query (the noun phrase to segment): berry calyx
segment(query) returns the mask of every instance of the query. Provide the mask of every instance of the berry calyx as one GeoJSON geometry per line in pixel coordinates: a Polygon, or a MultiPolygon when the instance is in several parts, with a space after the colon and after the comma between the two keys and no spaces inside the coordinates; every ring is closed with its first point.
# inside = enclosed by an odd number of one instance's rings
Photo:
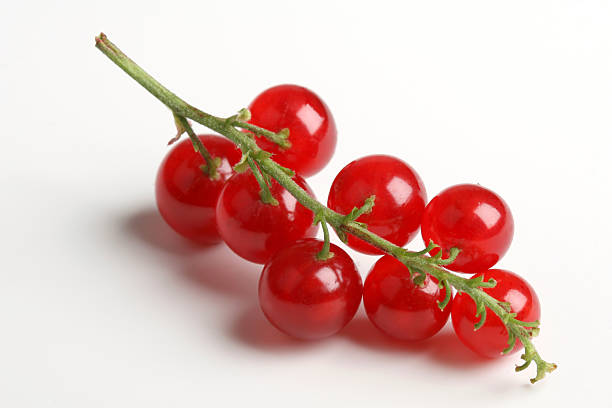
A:
{"type": "Polygon", "coordinates": [[[155,187],[156,202],[159,212],[168,225],[179,234],[195,242],[206,245],[212,244],[222,241],[217,229],[215,211],[218,197],[225,182],[233,173],[232,167],[240,160],[241,154],[234,144],[222,137],[213,135],[199,135],[199,139],[218,162],[216,170],[217,175],[213,179],[203,168],[206,164],[199,153],[195,151],[191,141],[187,139],[177,143],[167,154],[160,165],[156,178],[155,187]]]}
{"type": "MultiPolygon", "coordinates": [[[[353,215],[357,216],[367,212],[373,202],[367,200],[362,207],[346,215],[336,213],[320,203],[306,190],[292,178],[293,172],[279,165],[257,146],[254,139],[245,133],[239,131],[236,127],[267,135],[273,142],[281,144],[286,141],[283,132],[275,132],[252,126],[249,130],[239,121],[247,120],[244,111],[228,118],[220,118],[197,109],[175,95],[148,74],[101,33],[96,39],[96,47],[112,61],[169,108],[175,117],[193,120],[225,136],[240,147],[245,157],[251,157],[252,161],[248,166],[257,166],[262,171],[260,175],[263,180],[259,185],[267,200],[274,203],[267,195],[265,184],[269,184],[272,177],[301,203],[314,213],[320,215],[342,236],[349,234],[357,236],[387,253],[400,258],[410,268],[426,272],[439,279],[443,287],[453,286],[476,301],[477,305],[476,309],[481,317],[477,327],[484,325],[487,307],[491,309],[501,320],[510,335],[509,348],[514,345],[513,340],[520,339],[525,349],[521,357],[525,362],[515,369],[520,372],[535,363],[537,370],[536,376],[530,380],[533,383],[540,380],[548,373],[555,369],[556,365],[542,359],[531,340],[539,329],[539,323],[517,320],[515,314],[505,307],[508,303],[503,303],[483,292],[483,288],[491,288],[495,283],[494,279],[484,282],[481,276],[472,280],[463,278],[447,271],[441,267],[452,262],[457,254],[451,249],[450,257],[443,259],[437,256],[429,257],[424,255],[436,246],[429,246],[423,251],[408,251],[382,238],[368,230],[364,224],[354,221],[353,215]]],[[[320,251],[321,258],[327,258],[326,251],[320,251]]],[[[215,172],[209,166],[210,176],[214,176],[215,172]]],[[[426,275],[417,274],[414,280],[421,276],[425,279],[426,275]]],[[[200,141],[190,134],[190,138],[200,141]]]]}
{"type": "MultiPolygon", "coordinates": [[[[502,351],[507,350],[505,354],[511,354],[523,347],[519,338],[509,351],[508,344],[509,337],[506,326],[498,316],[488,310],[484,324],[475,330],[475,326],[480,320],[475,302],[467,295],[462,293],[457,295],[454,300],[451,312],[453,327],[460,340],[469,348],[476,353],[485,357],[492,358],[502,357],[502,351]]],[[[497,284],[491,288],[482,288],[486,293],[503,302],[509,307],[511,313],[516,315],[512,318],[525,322],[531,322],[540,320],[540,306],[538,298],[533,288],[523,278],[512,272],[499,269],[492,269],[476,275],[470,279],[477,279],[481,277],[485,282],[492,278],[497,284]]]]}
{"type": "Polygon", "coordinates": [[[335,122],[327,105],[313,92],[306,88],[300,86],[287,84],[270,88],[259,94],[251,104],[249,108],[251,115],[250,123],[274,132],[281,132],[287,128],[289,132],[288,140],[291,147],[283,148],[265,138],[257,138],[256,142],[261,148],[274,154],[274,159],[283,166],[290,168],[303,177],[309,177],[320,171],[330,160],[335,150],[337,135],[335,122]]]}
{"type": "MultiPolygon", "coordinates": [[[[318,227],[313,225],[314,214],[300,203],[274,179],[270,179],[269,192],[277,203],[274,205],[263,203],[260,186],[250,169],[244,172],[233,175],[226,183],[219,197],[216,212],[219,228],[219,233],[227,245],[238,255],[252,262],[262,264],[267,262],[270,257],[281,249],[300,239],[315,237],[318,227]]],[[[315,196],[308,185],[300,176],[296,175],[292,178],[300,187],[305,189],[311,196],[315,196]]]]}
{"type": "MultiPolygon", "coordinates": [[[[361,206],[369,197],[375,196],[375,204],[370,211],[359,216],[356,220],[366,224],[370,231],[399,246],[404,246],[416,235],[420,225],[427,198],[425,188],[418,174],[408,164],[397,158],[386,155],[371,155],[356,160],[350,163],[341,170],[333,181],[328,198],[328,206],[335,211],[344,214],[350,213],[353,208],[361,206]]],[[[353,236],[349,236],[347,243],[353,249],[368,254],[383,254],[383,252],[364,241],[353,236]]]]}
{"type": "MultiPolygon", "coordinates": [[[[512,240],[514,228],[513,218],[509,208],[505,201],[492,191],[478,185],[468,184],[462,184],[450,187],[444,190],[431,200],[425,209],[422,220],[421,229],[422,236],[426,246],[431,240],[440,246],[444,257],[448,257],[451,248],[456,247],[461,251],[453,263],[445,267],[451,270],[466,273],[477,273],[490,268],[498,262],[508,249],[512,240]]],[[[437,248],[431,251],[431,255],[436,255],[441,249],[437,248]]]]}
{"type": "Polygon", "coordinates": [[[372,267],[365,281],[363,299],[368,318],[380,330],[386,334],[397,339],[414,341],[429,338],[436,334],[446,323],[450,313],[453,298],[441,311],[439,305],[446,298],[446,288],[439,288],[438,281],[427,274],[421,286],[415,283],[407,267],[402,263],[393,257],[386,255],[379,259],[372,267]]]}
{"type": "Polygon", "coordinates": [[[311,340],[325,338],[338,332],[353,318],[361,302],[362,290],[362,281],[353,261],[345,251],[332,243],[331,246],[334,256],[324,260],[316,259],[324,244],[321,240],[307,239],[297,242],[279,251],[265,265],[259,283],[259,301],[262,310],[270,322],[281,331],[293,337],[311,340]]]}

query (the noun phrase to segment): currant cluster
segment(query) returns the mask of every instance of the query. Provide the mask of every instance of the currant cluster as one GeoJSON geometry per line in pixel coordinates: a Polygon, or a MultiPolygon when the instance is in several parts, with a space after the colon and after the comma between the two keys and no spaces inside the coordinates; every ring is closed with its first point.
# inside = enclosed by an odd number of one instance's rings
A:
{"type": "Polygon", "coordinates": [[[161,163],[156,182],[156,200],[161,215],[176,232],[204,246],[224,241],[234,252],[246,260],[264,265],[259,282],[259,303],[268,320],[283,333],[302,339],[320,339],[337,333],[353,318],[363,298],[366,314],[375,327],[391,337],[408,341],[423,340],[436,334],[451,316],[454,329],[461,341],[476,353],[494,358],[523,348],[521,371],[534,362],[538,368],[534,383],[557,366],[542,359],[530,339],[539,333],[540,304],[534,290],[523,278],[507,270],[491,269],[507,251],[513,238],[513,218],[505,201],[495,193],[478,185],[463,184],[449,187],[428,202],[425,186],[416,171],[401,159],[387,155],[370,155],[349,163],[336,175],[329,192],[327,206],[318,202],[304,178],[317,173],[330,161],[336,146],[337,130],[330,110],[316,94],[301,86],[283,85],[271,88],[258,95],[247,110],[223,119],[194,108],[161,85],[101,34],[95,41],[99,50],[172,110],[178,131],[173,144],[186,132],[190,140],[178,142],[161,163]],[[353,250],[380,257],[363,282],[351,257],[341,248],[330,243],[329,226],[353,250]],[[187,117],[225,136],[195,135],[187,117]],[[426,249],[414,253],[403,247],[418,234],[419,227],[426,249]],[[323,231],[323,240],[315,239],[319,224],[323,231]],[[468,279],[449,271],[472,275],[468,279]]]}
{"type": "MultiPolygon", "coordinates": [[[[361,253],[382,256],[370,270],[364,285],[351,257],[338,246],[315,239],[320,220],[274,179],[264,180],[273,201],[266,202],[254,173],[261,174],[259,170],[234,171],[242,156],[240,150],[226,138],[202,134],[199,139],[213,159],[217,159],[216,174],[211,176],[202,157],[189,139],[178,143],[162,161],[156,183],[156,197],[160,214],[176,232],[198,243],[212,244],[222,240],[237,254],[247,260],[265,265],[259,282],[259,298],[261,309],[272,324],[286,334],[302,339],[318,339],[335,334],[353,318],[363,298],[368,317],[377,328],[392,337],[404,340],[423,340],[436,334],[452,314],[453,327],[460,339],[475,352],[488,357],[499,357],[507,346],[508,334],[502,321],[496,316],[489,317],[479,331],[473,331],[478,320],[476,305],[470,297],[462,294],[453,299],[452,292],[427,273],[420,282],[415,282],[409,269],[401,262],[365,241],[351,235],[346,237],[346,245],[361,253]]],[[[538,320],[540,313],[538,298],[528,283],[512,272],[491,269],[508,249],[513,235],[513,219],[507,204],[497,194],[478,185],[456,185],[445,190],[428,203],[425,186],[416,171],[401,159],[386,155],[371,155],[353,161],[343,168],[332,183],[328,198],[328,207],[341,214],[352,214],[354,220],[365,224],[370,231],[398,246],[403,247],[416,236],[420,227],[425,244],[432,241],[440,245],[429,252],[433,257],[440,251],[448,259],[452,247],[462,250],[448,269],[494,280],[498,284],[485,290],[495,298],[505,300],[518,319],[528,321],[538,320]],[[371,196],[372,204],[361,213],[355,214],[371,196]]],[[[293,85],[280,85],[264,91],[250,105],[250,123],[278,134],[285,129],[286,138],[279,144],[262,137],[256,139],[261,148],[272,153],[279,164],[295,170],[294,181],[310,195],[315,195],[303,178],[319,172],[331,159],[336,145],[337,133],[333,116],[324,102],[308,89],[293,85]]]]}

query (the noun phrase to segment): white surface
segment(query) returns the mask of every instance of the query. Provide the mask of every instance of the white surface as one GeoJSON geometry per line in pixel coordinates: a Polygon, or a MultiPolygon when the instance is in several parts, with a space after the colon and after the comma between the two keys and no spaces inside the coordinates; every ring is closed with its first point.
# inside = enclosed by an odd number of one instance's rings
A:
{"type": "MultiPolygon", "coordinates": [[[[332,2],[202,1],[192,2],[3,2],[0,6],[0,107],[3,134],[0,155],[1,226],[0,309],[0,406],[6,407],[399,406],[460,406],[533,407],[548,403],[565,406],[610,407],[608,376],[611,361],[610,272],[612,113],[612,9],[605,1],[528,1],[498,2],[480,1],[337,3],[332,2]],[[430,341],[416,346],[393,343],[380,336],[361,314],[337,337],[314,344],[294,342],[270,328],[256,305],[256,289],[259,267],[236,258],[223,246],[203,251],[188,245],[166,228],[154,210],[153,178],[174,129],[169,112],[94,48],[93,36],[102,31],[167,86],[193,104],[218,115],[228,115],[247,105],[258,92],[274,84],[289,82],[308,86],[321,95],[333,110],[339,130],[339,148],[329,167],[308,181],[322,200],[335,174],[351,159],[371,153],[393,153],[417,168],[432,197],[446,185],[477,181],[501,194],[513,209],[516,225],[514,244],[499,266],[518,272],[534,284],[543,305],[542,332],[536,343],[544,358],[558,362],[560,369],[538,385],[527,385],[533,371],[513,373],[518,356],[483,363],[457,342],[450,327],[430,341]]],[[[375,259],[356,255],[363,275],[375,259]]],[[[417,239],[409,247],[422,247],[417,239]]]]}

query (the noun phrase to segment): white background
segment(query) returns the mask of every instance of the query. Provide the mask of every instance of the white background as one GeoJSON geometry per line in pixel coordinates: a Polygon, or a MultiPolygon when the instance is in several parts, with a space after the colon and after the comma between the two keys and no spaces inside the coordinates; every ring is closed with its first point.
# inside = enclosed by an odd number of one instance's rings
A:
{"type": "MultiPolygon", "coordinates": [[[[535,407],[547,403],[565,406],[611,407],[608,383],[612,337],[610,256],[612,147],[612,7],[608,1],[492,1],[338,2],[198,1],[193,3],[149,1],[2,2],[0,8],[0,213],[0,407],[27,407],[408,406],[535,407]],[[317,343],[294,342],[269,326],[257,307],[256,286],[260,267],[237,258],[222,245],[205,251],[183,241],[164,225],[154,208],[153,180],[174,126],[169,112],[94,48],[94,36],[101,31],[172,90],[196,106],[219,115],[232,115],[265,88],[280,83],[297,83],[317,91],[332,109],[340,132],[337,153],[326,169],[308,181],[323,201],[333,177],[349,160],[371,153],[394,153],[418,169],[431,197],[446,186],[464,182],[481,183],[502,195],[513,210],[516,226],[513,246],[499,265],[525,276],[537,290],[542,304],[542,332],[536,343],[544,358],[560,363],[558,371],[533,387],[527,382],[533,371],[513,373],[518,356],[483,362],[460,344],[449,325],[432,340],[411,346],[387,340],[360,314],[336,337],[317,343]]],[[[354,255],[364,277],[375,258],[354,255]]],[[[409,248],[422,248],[419,238],[409,248]]]]}

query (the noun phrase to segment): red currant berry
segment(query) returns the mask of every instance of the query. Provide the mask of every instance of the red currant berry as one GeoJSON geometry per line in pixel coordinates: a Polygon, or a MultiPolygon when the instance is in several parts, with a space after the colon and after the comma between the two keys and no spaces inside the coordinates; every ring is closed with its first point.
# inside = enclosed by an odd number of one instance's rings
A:
{"type": "MultiPolygon", "coordinates": [[[[350,163],[341,170],[334,180],[328,196],[328,206],[335,211],[347,215],[354,207],[360,207],[369,196],[376,195],[375,205],[370,213],[361,215],[357,220],[367,224],[370,231],[401,247],[407,244],[416,234],[418,230],[427,199],[425,188],[419,176],[408,164],[392,156],[380,155],[372,155],[361,158],[350,163]]],[[[348,245],[355,250],[368,254],[383,254],[380,250],[354,236],[348,236],[348,245]]]]}
{"type": "MultiPolygon", "coordinates": [[[[315,237],[318,227],[313,224],[314,216],[312,212],[301,204],[275,180],[271,180],[270,191],[279,204],[273,205],[263,203],[260,197],[260,187],[250,170],[243,173],[236,174],[227,181],[220,195],[216,210],[219,232],[226,244],[238,255],[252,262],[262,264],[268,261],[271,256],[282,248],[300,239],[315,237]]],[[[302,178],[296,175],[293,180],[311,195],[315,196],[310,188],[302,178]]]]}
{"type": "MultiPolygon", "coordinates": [[[[455,297],[451,312],[453,327],[460,340],[468,347],[476,353],[485,357],[493,358],[502,356],[502,352],[508,345],[508,334],[504,324],[497,315],[487,308],[486,320],[482,327],[475,331],[474,326],[481,318],[476,316],[476,305],[469,295],[462,293],[455,297]]],[[[486,293],[499,300],[509,303],[512,312],[517,314],[516,319],[527,322],[539,320],[540,316],[540,307],[538,298],[533,288],[521,277],[509,271],[492,269],[476,275],[472,279],[482,275],[485,282],[492,278],[498,283],[492,288],[482,288],[486,293]]],[[[509,354],[516,352],[523,346],[518,338],[515,347],[509,354]]]]}
{"type": "Polygon", "coordinates": [[[331,113],[325,103],[314,93],[306,88],[294,85],[279,85],[266,90],[256,97],[249,107],[252,116],[250,123],[269,130],[275,132],[288,128],[291,147],[284,149],[262,137],[257,138],[258,145],[263,149],[273,153],[275,161],[284,166],[292,169],[305,178],[321,170],[330,160],[335,150],[337,135],[335,123],[331,113]]]}
{"type": "Polygon", "coordinates": [[[212,156],[222,160],[217,170],[220,176],[216,179],[211,179],[200,167],[206,164],[201,155],[195,151],[190,140],[186,139],[176,144],[166,155],[159,168],[156,179],[155,189],[157,206],[160,213],[169,226],[177,232],[187,238],[202,244],[212,244],[221,241],[217,228],[215,217],[215,209],[218,197],[225,182],[233,173],[232,167],[240,160],[241,154],[234,144],[222,137],[211,135],[199,135],[200,139],[212,156]]]}
{"type": "Polygon", "coordinates": [[[331,244],[330,249],[334,256],[326,260],[317,260],[316,255],[323,247],[323,242],[315,239],[306,239],[297,242],[279,251],[265,265],[259,284],[259,301],[262,310],[270,322],[281,331],[291,336],[302,339],[320,339],[334,334],[344,327],[354,316],[361,302],[362,290],[362,280],[352,260],[347,253],[336,245],[331,244]]]}
{"type": "MultiPolygon", "coordinates": [[[[456,247],[462,249],[457,258],[447,269],[467,273],[476,273],[488,269],[497,263],[501,257],[505,254],[511,243],[514,229],[512,214],[503,199],[493,192],[478,185],[463,184],[449,187],[433,198],[426,208],[423,216],[421,228],[422,236],[426,246],[431,240],[442,247],[444,257],[449,256],[449,248],[456,247]]],[[[435,255],[440,249],[436,248],[430,254],[435,255]]]]}
{"type": "Polygon", "coordinates": [[[436,280],[428,274],[422,286],[415,285],[406,266],[393,257],[386,255],[381,258],[374,264],[365,281],[363,297],[365,309],[370,320],[378,329],[390,336],[402,340],[409,340],[413,341],[426,339],[436,334],[446,323],[450,313],[452,301],[442,310],[438,307],[438,302],[442,302],[446,295],[446,290],[439,288],[436,280]]]}

